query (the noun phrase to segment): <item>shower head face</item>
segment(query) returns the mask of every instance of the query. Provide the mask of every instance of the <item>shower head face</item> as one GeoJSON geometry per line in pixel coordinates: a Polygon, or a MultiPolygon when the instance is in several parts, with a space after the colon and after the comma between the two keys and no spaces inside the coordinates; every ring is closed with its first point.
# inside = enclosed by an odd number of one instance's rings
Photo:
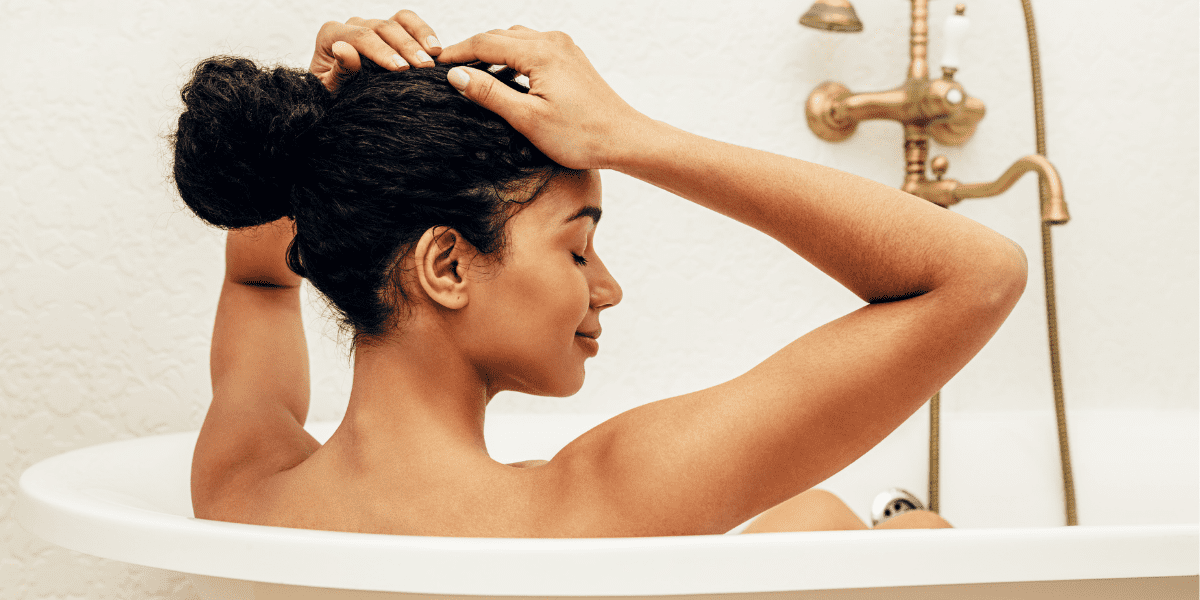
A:
{"type": "Polygon", "coordinates": [[[839,32],[861,32],[863,28],[862,22],[858,18],[852,4],[847,0],[816,0],[812,6],[800,19],[800,24],[821,30],[839,32]]]}

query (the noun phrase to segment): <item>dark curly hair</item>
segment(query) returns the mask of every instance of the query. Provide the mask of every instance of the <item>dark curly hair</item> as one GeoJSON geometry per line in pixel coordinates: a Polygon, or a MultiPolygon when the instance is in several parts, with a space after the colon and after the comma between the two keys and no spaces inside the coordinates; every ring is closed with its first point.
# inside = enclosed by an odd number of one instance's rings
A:
{"type": "MultiPolygon", "coordinates": [[[[185,108],[173,137],[175,183],[186,205],[207,223],[226,229],[256,226],[287,216],[295,219],[296,236],[288,251],[288,265],[326,296],[357,342],[382,336],[401,324],[409,300],[396,267],[425,231],[438,225],[453,228],[483,254],[501,257],[506,245],[505,224],[521,206],[533,200],[551,178],[568,170],[550,160],[503,119],[462,96],[445,80],[450,64],[392,73],[364,59],[361,70],[344,81],[337,95],[330,94],[314,75],[288,67],[262,68],[244,57],[216,56],[200,62],[181,94],[185,108]]],[[[526,91],[506,69],[498,77],[515,90],[526,91]]]]}

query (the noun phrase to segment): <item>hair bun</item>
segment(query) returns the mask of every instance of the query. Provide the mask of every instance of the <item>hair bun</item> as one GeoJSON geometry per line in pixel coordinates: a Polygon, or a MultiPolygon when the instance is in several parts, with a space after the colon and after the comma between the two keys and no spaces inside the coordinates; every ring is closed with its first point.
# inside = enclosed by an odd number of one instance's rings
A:
{"type": "Polygon", "coordinates": [[[202,220],[219,227],[232,228],[255,226],[293,215],[291,196],[294,179],[306,171],[304,137],[323,117],[331,96],[316,77],[304,71],[283,67],[264,69],[246,58],[218,56],[201,61],[180,93],[185,107],[172,140],[174,147],[174,180],[184,201],[202,220]]]}

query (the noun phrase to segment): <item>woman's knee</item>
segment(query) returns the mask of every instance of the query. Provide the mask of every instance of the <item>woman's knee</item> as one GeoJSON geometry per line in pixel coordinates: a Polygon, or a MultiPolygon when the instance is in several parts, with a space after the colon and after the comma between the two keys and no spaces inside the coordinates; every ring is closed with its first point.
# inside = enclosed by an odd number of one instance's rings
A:
{"type": "Polygon", "coordinates": [[[938,514],[927,510],[916,509],[904,512],[890,518],[875,526],[874,529],[922,529],[953,528],[951,524],[938,514]]]}
{"type": "Polygon", "coordinates": [[[752,533],[796,531],[860,530],[869,528],[844,502],[834,494],[825,490],[813,488],[797,495],[764,512],[745,529],[742,533],[752,533]]]}

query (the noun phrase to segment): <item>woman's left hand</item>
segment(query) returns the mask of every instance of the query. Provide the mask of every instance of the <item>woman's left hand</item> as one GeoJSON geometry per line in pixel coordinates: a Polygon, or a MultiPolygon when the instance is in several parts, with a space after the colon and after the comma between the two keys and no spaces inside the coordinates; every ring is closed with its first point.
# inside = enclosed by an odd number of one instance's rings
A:
{"type": "Polygon", "coordinates": [[[462,66],[449,69],[448,81],[466,97],[503,118],[551,159],[564,167],[581,170],[599,168],[620,169],[623,162],[644,152],[649,133],[654,130],[650,119],[630,106],[605,82],[581,50],[568,35],[561,32],[541,32],[518,25],[505,30],[491,30],[445,48],[439,58],[441,63],[467,63],[478,60],[493,65],[504,65],[529,77],[529,93],[521,93],[501,83],[485,70],[462,66]]]}
{"type": "Polygon", "coordinates": [[[431,27],[411,10],[401,10],[387,20],[353,17],[342,23],[331,21],[324,24],[318,33],[310,70],[331,91],[336,91],[344,79],[361,68],[360,54],[383,67],[395,71],[402,71],[412,67],[434,66],[433,57],[441,55],[442,47],[431,27]]]}

